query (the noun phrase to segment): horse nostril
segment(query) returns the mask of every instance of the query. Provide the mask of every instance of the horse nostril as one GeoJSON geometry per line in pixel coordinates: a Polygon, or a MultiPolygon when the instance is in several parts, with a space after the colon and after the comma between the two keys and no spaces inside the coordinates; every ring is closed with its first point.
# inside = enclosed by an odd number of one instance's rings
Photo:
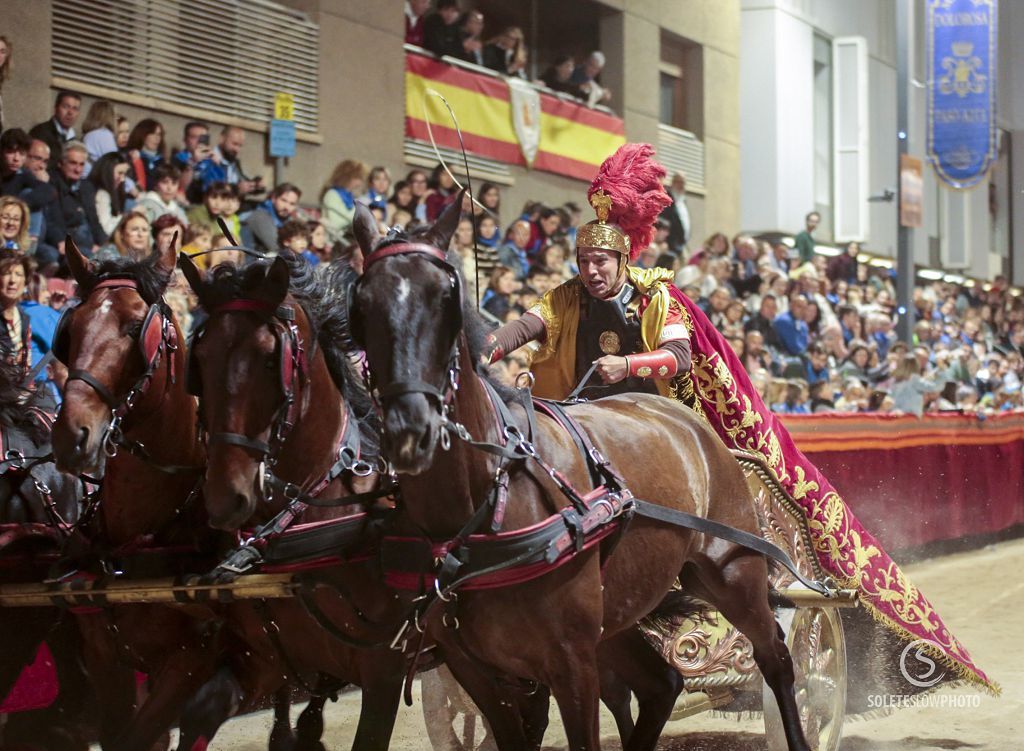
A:
{"type": "Polygon", "coordinates": [[[433,429],[429,428],[423,432],[419,441],[418,445],[419,451],[426,452],[429,450],[433,432],[433,429]]]}
{"type": "Polygon", "coordinates": [[[88,445],[89,433],[89,429],[83,426],[80,430],[79,438],[76,444],[76,450],[80,453],[84,453],[88,445]]]}

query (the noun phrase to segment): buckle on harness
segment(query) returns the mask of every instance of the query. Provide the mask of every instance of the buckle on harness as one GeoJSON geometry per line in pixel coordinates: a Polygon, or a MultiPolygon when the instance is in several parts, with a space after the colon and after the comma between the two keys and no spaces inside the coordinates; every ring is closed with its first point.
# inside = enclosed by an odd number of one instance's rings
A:
{"type": "Polygon", "coordinates": [[[576,553],[582,552],[585,540],[585,534],[582,517],[572,508],[562,509],[560,513],[573,542],[574,548],[576,553]]]}

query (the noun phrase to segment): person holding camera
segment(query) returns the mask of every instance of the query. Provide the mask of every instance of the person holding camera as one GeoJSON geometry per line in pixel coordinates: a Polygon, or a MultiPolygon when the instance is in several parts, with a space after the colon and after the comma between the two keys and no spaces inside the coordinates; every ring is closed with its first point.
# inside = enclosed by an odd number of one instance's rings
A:
{"type": "MultiPolygon", "coordinates": [[[[258,194],[264,193],[266,189],[262,184],[262,177],[249,178],[245,174],[240,163],[239,156],[245,142],[245,130],[236,126],[226,126],[222,131],[219,145],[213,149],[209,156],[196,164],[191,189],[196,194],[203,195],[211,183],[222,182],[236,186],[243,203],[258,194]]],[[[197,146],[201,145],[197,137],[197,146]]]]}

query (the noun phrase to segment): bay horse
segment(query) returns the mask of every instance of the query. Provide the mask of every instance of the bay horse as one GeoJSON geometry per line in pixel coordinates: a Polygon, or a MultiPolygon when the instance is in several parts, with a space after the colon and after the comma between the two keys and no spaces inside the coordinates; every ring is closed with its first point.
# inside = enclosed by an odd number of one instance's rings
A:
{"type": "MultiPolygon", "coordinates": [[[[59,557],[61,546],[79,518],[83,488],[74,478],[58,471],[49,457],[52,406],[41,395],[22,387],[23,371],[18,364],[0,357],[0,580],[7,582],[42,581],[47,575],[49,566],[59,557]]],[[[51,749],[81,746],[83,731],[81,715],[88,691],[77,660],[78,638],[74,626],[57,608],[18,608],[5,611],[0,622],[0,698],[9,696],[25,666],[29,665],[44,642],[53,656],[58,692],[56,702],[47,709],[18,712],[9,718],[2,730],[5,744],[41,742],[51,749]]]]}
{"type": "MultiPolygon", "coordinates": [[[[69,563],[88,576],[109,576],[119,569],[142,578],[187,574],[215,554],[217,535],[206,525],[205,510],[194,494],[205,458],[197,433],[195,400],[184,388],[184,337],[163,295],[173,276],[176,258],[173,248],[140,261],[119,258],[94,267],[69,239],[66,258],[79,287],[82,303],[65,313],[54,336],[54,353],[70,368],[63,404],[53,430],[53,449],[59,468],[77,476],[103,472],[100,500],[79,544],[67,552],[69,563]]],[[[83,658],[100,706],[100,740],[105,750],[144,751],[166,734],[189,699],[213,676],[223,647],[216,614],[206,606],[175,607],[137,604],[73,610],[83,638],[83,658]],[[134,669],[149,675],[148,695],[133,714],[136,695],[134,669]]]]}
{"type": "MultiPolygon", "coordinates": [[[[364,460],[360,472],[352,461],[363,455],[375,458],[378,429],[371,403],[348,358],[350,348],[340,290],[354,282],[354,271],[334,263],[317,272],[302,258],[284,252],[272,261],[257,260],[240,269],[224,263],[205,275],[183,254],[179,265],[209,316],[192,345],[188,378],[200,400],[200,416],[207,435],[207,469],[202,491],[212,525],[231,531],[262,525],[287,513],[291,499],[301,493],[327,499],[368,491],[378,480],[364,460]],[[272,485],[270,477],[293,490],[272,485]]],[[[346,552],[336,550],[342,560],[303,573],[310,590],[302,604],[294,600],[270,600],[259,606],[247,601],[231,605],[228,611],[250,615],[230,619],[249,626],[239,634],[249,648],[277,661],[276,682],[320,674],[362,687],[361,713],[352,748],[360,751],[381,750],[388,748],[405,672],[405,657],[387,646],[408,605],[380,583],[373,561],[345,561],[346,552]]],[[[360,537],[369,518],[358,506],[315,506],[312,501],[277,540],[284,541],[290,532],[330,534],[335,522],[352,521],[360,537]]],[[[260,693],[275,689],[274,683],[260,687],[260,693]]],[[[301,562],[289,570],[304,571],[301,562]]]]}
{"type": "MultiPolygon", "coordinates": [[[[572,751],[598,750],[599,663],[610,667],[635,690],[648,675],[661,673],[657,653],[632,639],[637,621],[655,609],[678,578],[688,592],[712,604],[752,642],[754,658],[778,702],[790,751],[808,750],[794,698],[792,662],[769,603],[767,560],[743,546],[637,514],[621,532],[612,552],[603,543],[583,550],[543,576],[505,587],[459,592],[455,612],[429,622],[429,632],[441,645],[446,663],[486,716],[501,751],[527,747],[520,718],[494,691],[495,675],[522,677],[549,686],[557,702],[572,751]]],[[[468,523],[494,494],[498,459],[478,450],[469,440],[499,447],[512,442],[508,427],[533,438],[528,445],[551,471],[524,459],[509,463],[505,529],[523,529],[549,520],[567,505],[556,477],[579,489],[590,482],[589,464],[566,429],[540,414],[532,421],[511,394],[496,392],[477,371],[485,345],[475,310],[461,297],[462,282],[448,247],[462,211],[458,200],[431,227],[411,235],[393,231],[383,238],[370,212],[357,209],[354,229],[365,258],[364,273],[355,291],[352,319],[354,339],[363,346],[384,415],[382,450],[397,472],[408,524],[434,542],[462,540],[468,523]]],[[[692,513],[754,535],[759,532],[753,502],[739,465],[710,428],[693,412],[677,402],[646,394],[626,394],[569,407],[569,413],[610,466],[623,473],[631,494],[667,509],[692,513]]],[[[676,696],[647,704],[625,746],[629,751],[654,748],[676,696]]]]}

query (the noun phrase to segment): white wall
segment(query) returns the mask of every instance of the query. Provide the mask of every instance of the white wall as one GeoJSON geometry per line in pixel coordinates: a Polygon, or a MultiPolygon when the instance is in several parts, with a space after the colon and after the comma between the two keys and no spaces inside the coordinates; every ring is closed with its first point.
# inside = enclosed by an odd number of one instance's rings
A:
{"type": "MultiPolygon", "coordinates": [[[[868,48],[870,154],[868,183],[871,195],[898,188],[896,130],[896,1],[890,0],[741,0],[741,218],[744,229],[794,231],[801,229],[803,216],[813,204],[812,134],[813,60],[811,43],[816,32],[828,37],[863,36],[868,48]]],[[[1000,4],[999,125],[1014,132],[1013,177],[1014,282],[1024,285],[1024,45],[1015,42],[1024,37],[1024,2],[1005,0],[1000,4]]],[[[990,224],[986,189],[957,196],[940,184],[926,161],[924,172],[924,227],[914,232],[914,257],[919,264],[929,264],[929,236],[938,237],[949,222],[943,213],[953,200],[963,207],[953,234],[969,243],[969,273],[987,279],[999,272],[998,260],[989,254],[990,224]]],[[[884,255],[896,255],[898,208],[894,202],[870,204],[870,229],[865,248],[884,255]]],[[[923,159],[926,151],[926,90],[912,83],[909,88],[910,105],[909,154],[923,159]]],[[[912,56],[912,76],[924,77],[917,62],[924,57],[918,52],[912,56]]],[[[915,13],[924,14],[925,0],[915,0],[915,13]]],[[[923,30],[924,22],[910,25],[923,30]]]]}

